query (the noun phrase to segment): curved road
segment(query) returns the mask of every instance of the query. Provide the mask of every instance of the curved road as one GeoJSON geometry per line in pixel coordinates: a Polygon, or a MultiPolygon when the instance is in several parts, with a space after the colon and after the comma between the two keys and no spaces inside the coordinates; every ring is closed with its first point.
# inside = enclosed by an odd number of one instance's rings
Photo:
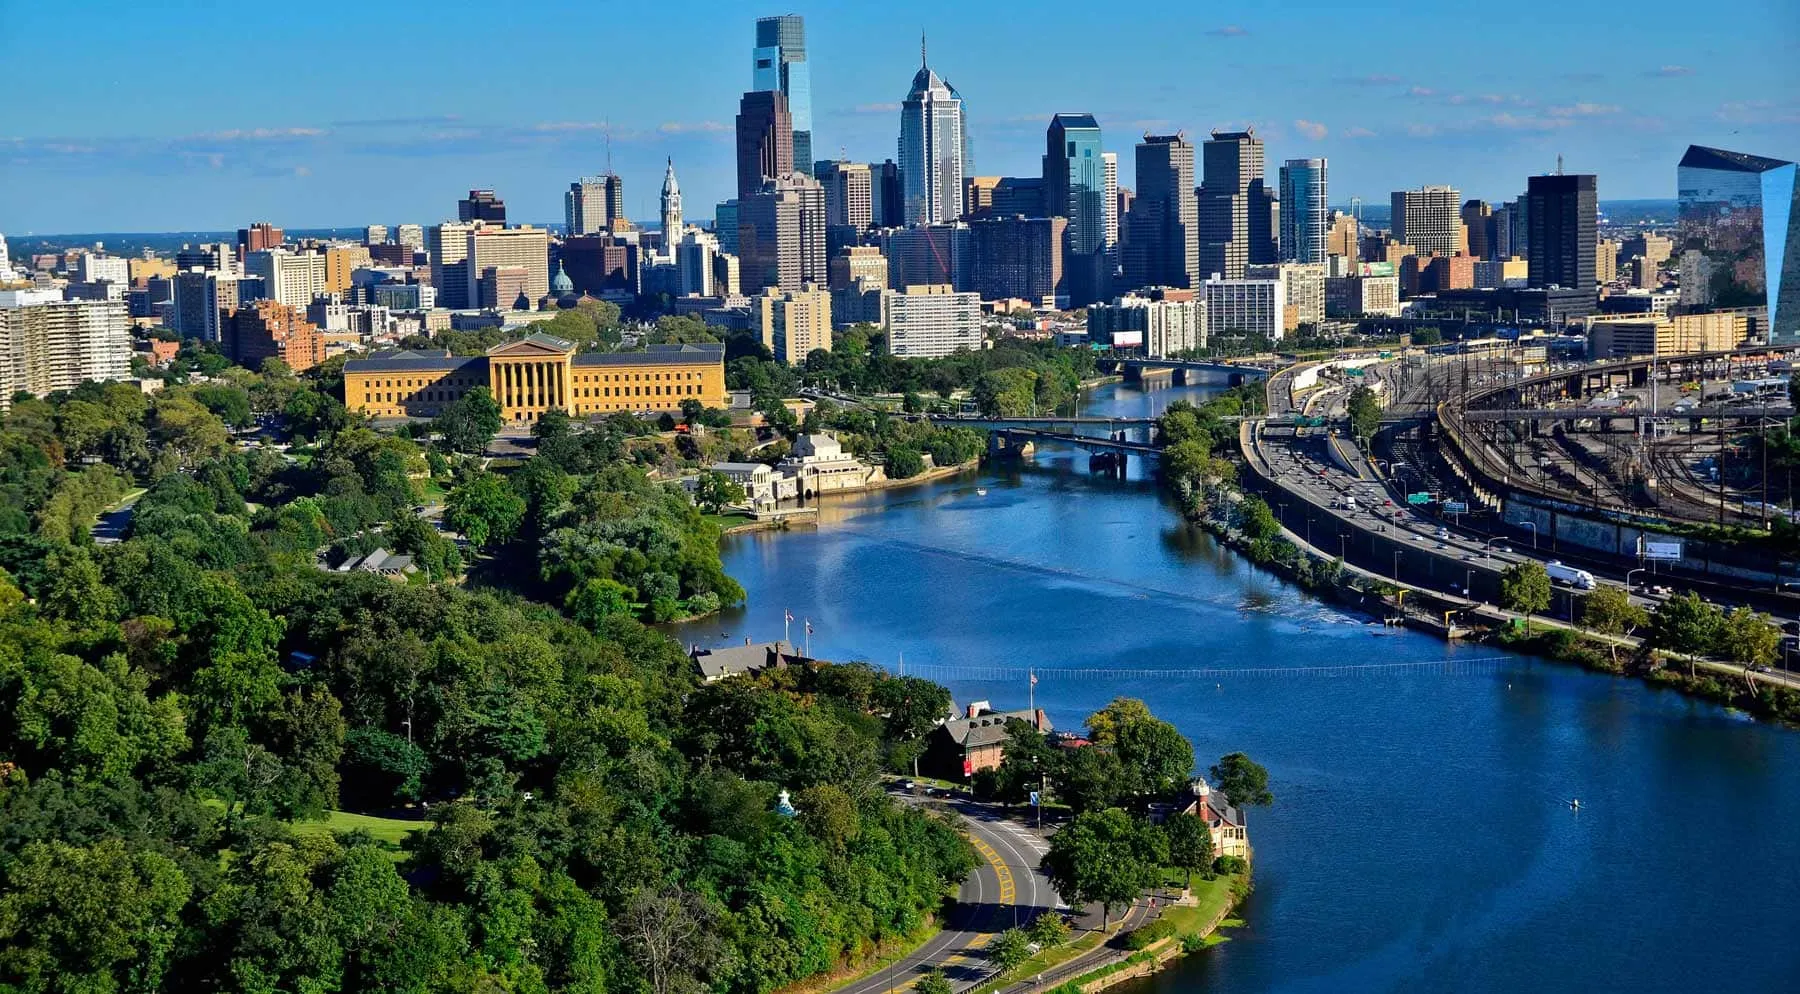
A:
{"type": "Polygon", "coordinates": [[[964,881],[945,928],[903,959],[876,973],[836,989],[833,994],[879,994],[907,989],[927,967],[940,967],[955,990],[971,987],[994,972],[983,950],[992,939],[1007,928],[1028,925],[1036,916],[1059,906],[1057,895],[1037,867],[1046,845],[1042,836],[1018,822],[1003,817],[987,807],[964,800],[936,801],[904,795],[901,799],[954,811],[962,816],[970,838],[984,863],[964,881]]]}

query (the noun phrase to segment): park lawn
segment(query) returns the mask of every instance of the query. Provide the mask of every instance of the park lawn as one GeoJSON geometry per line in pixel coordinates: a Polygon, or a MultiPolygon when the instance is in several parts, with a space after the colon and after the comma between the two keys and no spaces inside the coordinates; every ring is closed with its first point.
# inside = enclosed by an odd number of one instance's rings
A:
{"type": "Polygon", "coordinates": [[[703,513],[703,517],[708,521],[718,526],[721,530],[725,530],[754,521],[755,519],[748,514],[741,512],[731,512],[719,514],[709,514],[703,513]]]}
{"type": "MultiPolygon", "coordinates": [[[[1239,874],[1222,874],[1212,879],[1197,879],[1192,890],[1197,904],[1170,906],[1160,915],[1174,924],[1178,937],[1197,934],[1234,900],[1233,886],[1239,874]]],[[[1207,940],[1210,945],[1225,940],[1215,932],[1207,940]]],[[[1228,918],[1221,922],[1221,927],[1233,927],[1234,920],[1228,918]]]]}
{"type": "Polygon", "coordinates": [[[420,820],[398,819],[333,810],[327,813],[326,819],[315,821],[298,821],[290,823],[296,832],[304,834],[330,834],[363,830],[378,840],[397,849],[404,839],[414,832],[427,828],[431,823],[420,820]]]}

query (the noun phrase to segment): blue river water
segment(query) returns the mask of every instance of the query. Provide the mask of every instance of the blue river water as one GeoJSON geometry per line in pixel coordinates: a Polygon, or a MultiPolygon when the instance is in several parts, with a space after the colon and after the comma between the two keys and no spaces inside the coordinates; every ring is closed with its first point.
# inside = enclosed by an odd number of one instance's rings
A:
{"type": "MultiPolygon", "coordinates": [[[[1800,864],[1800,734],[1638,683],[1408,633],[1387,634],[1262,572],[1186,525],[1135,465],[1124,481],[1089,476],[1085,454],[1045,448],[1032,465],[968,474],[954,481],[827,501],[817,527],[728,538],[724,565],[748,590],[748,606],[674,632],[687,643],[780,638],[785,610],[817,658],[862,659],[939,680],[964,701],[1023,707],[1030,693],[1026,669],[1039,670],[1036,699],[1059,727],[1073,727],[1116,695],[1139,697],[1193,740],[1202,768],[1227,751],[1244,750],[1269,768],[1276,804],[1249,814],[1257,884],[1230,939],[1125,992],[1517,991],[1800,991],[1800,864]]],[[[1095,391],[1088,412],[1137,417],[1204,390],[1177,386],[1149,392],[1121,385],[1095,391]]]]}

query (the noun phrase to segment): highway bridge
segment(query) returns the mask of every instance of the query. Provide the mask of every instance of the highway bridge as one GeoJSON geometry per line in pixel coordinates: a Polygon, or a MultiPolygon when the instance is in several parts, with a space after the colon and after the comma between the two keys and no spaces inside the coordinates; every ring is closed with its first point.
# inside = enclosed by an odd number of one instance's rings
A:
{"type": "Polygon", "coordinates": [[[1142,379],[1169,375],[1175,381],[1185,383],[1218,382],[1221,378],[1234,387],[1250,380],[1268,377],[1274,370],[1257,365],[1168,358],[1120,358],[1098,360],[1102,368],[1109,366],[1129,379],[1142,379]]]}

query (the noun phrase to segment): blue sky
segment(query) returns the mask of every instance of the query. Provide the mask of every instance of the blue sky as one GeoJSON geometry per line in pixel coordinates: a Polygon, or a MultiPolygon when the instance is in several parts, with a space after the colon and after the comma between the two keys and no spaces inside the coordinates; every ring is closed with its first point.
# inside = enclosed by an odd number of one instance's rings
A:
{"type": "MultiPolygon", "coordinates": [[[[0,233],[207,230],[263,219],[291,228],[442,220],[469,187],[495,187],[519,221],[561,220],[561,192],[575,176],[604,170],[606,129],[634,218],[654,218],[664,156],[674,157],[690,217],[706,217],[733,184],[731,117],[749,78],[754,16],[790,11],[699,0],[557,4],[313,0],[306,4],[231,4],[183,0],[167,9],[104,0],[78,5],[1,0],[0,233]]],[[[1800,158],[1800,0],[1740,0],[1714,8],[1684,0],[1613,5],[1525,0],[1506,5],[1291,2],[1261,13],[1226,4],[973,3],[926,0],[907,4],[842,3],[793,8],[806,17],[814,88],[816,153],[876,160],[894,156],[898,104],[917,65],[919,30],[928,32],[932,65],[966,96],[977,174],[1036,175],[1047,118],[1056,111],[1095,112],[1129,186],[1133,145],[1142,131],[1254,125],[1267,142],[1271,183],[1281,158],[1323,155],[1330,159],[1332,201],[1384,201],[1390,190],[1444,181],[1490,201],[1511,198],[1563,153],[1569,171],[1598,173],[1602,199],[1673,197],[1675,162],[1690,141],[1785,158],[1800,158]]]]}

